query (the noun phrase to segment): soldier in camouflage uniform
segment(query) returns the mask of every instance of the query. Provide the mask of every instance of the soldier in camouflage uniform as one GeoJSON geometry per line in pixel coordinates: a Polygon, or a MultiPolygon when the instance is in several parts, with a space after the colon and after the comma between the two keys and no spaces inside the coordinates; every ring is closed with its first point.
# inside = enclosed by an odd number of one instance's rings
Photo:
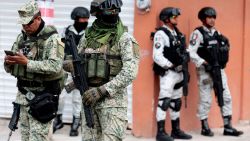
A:
{"type": "Polygon", "coordinates": [[[6,71],[17,78],[17,83],[18,91],[15,102],[21,105],[20,111],[20,115],[21,141],[48,141],[48,136],[52,121],[54,115],[56,115],[58,96],[61,91],[61,87],[63,83],[63,73],[62,66],[64,54],[64,46],[54,26],[46,26],[44,21],[42,20],[40,11],[39,11],[37,3],[34,1],[30,1],[17,10],[20,18],[18,22],[22,25],[23,29],[21,33],[18,35],[16,40],[13,45],[11,50],[15,53],[14,56],[6,55],[5,57],[4,66],[6,71]],[[46,111],[50,111],[53,107],[54,110],[49,120],[46,114],[43,121],[40,117],[35,117],[33,111],[31,110],[31,106],[26,106],[34,99],[39,96],[45,95],[49,94],[53,98],[54,106],[50,109],[46,109],[46,111]]]}
{"type": "Polygon", "coordinates": [[[232,127],[231,121],[232,115],[232,101],[230,91],[227,82],[227,77],[224,69],[228,60],[229,42],[227,38],[215,29],[215,22],[217,14],[214,8],[210,7],[204,7],[198,12],[198,17],[201,21],[203,25],[195,29],[191,35],[190,44],[188,48],[190,54],[191,60],[195,63],[197,72],[200,100],[197,115],[201,121],[202,131],[201,129],[201,134],[205,136],[213,136],[214,134],[209,127],[207,119],[210,109],[212,102],[212,97],[211,92],[213,88],[213,82],[210,68],[213,64],[212,56],[217,56],[215,55],[223,56],[218,59],[221,73],[221,77],[222,81],[224,105],[220,107],[222,116],[224,121],[224,135],[233,136],[238,136],[244,133],[232,127]],[[220,49],[220,52],[215,53],[210,49],[215,48],[220,49]]]}
{"type": "MultiPolygon", "coordinates": [[[[94,135],[97,141],[119,141],[123,140],[127,124],[127,95],[126,88],[135,78],[138,72],[139,54],[139,46],[133,37],[127,33],[126,29],[119,18],[119,12],[121,11],[122,1],[120,0],[92,0],[90,13],[98,18],[93,23],[91,27],[86,30],[85,35],[82,37],[78,46],[79,50],[84,57],[87,63],[83,69],[87,70],[88,82],[90,89],[85,92],[82,98],[83,102],[83,105],[90,105],[93,107],[94,121],[94,135]]],[[[82,110],[82,133],[83,141],[92,141],[92,136],[90,130],[86,125],[84,113],[82,110]]]]}

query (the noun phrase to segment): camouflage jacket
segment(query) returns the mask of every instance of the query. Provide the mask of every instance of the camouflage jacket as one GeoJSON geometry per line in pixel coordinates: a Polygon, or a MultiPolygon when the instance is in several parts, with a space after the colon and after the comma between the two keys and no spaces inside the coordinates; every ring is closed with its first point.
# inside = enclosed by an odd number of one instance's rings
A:
{"type": "MultiPolygon", "coordinates": [[[[18,73],[13,72],[18,65],[10,65],[4,64],[5,71],[16,77],[19,79],[33,81],[48,81],[58,79],[63,77],[63,71],[62,66],[64,54],[64,45],[61,41],[60,36],[56,33],[54,34],[44,40],[42,39],[37,40],[28,44],[31,48],[31,50],[27,57],[29,60],[27,66],[18,66],[20,67],[24,67],[24,73],[29,75],[29,77],[26,76],[28,75],[22,75],[23,71],[21,72],[16,72],[18,73]]],[[[17,37],[17,38],[13,45],[11,50],[14,52],[20,52],[21,50],[19,46],[22,41],[23,43],[23,39],[24,33],[20,33],[17,37]]],[[[19,92],[18,91],[16,102],[22,104],[27,104],[27,102],[24,95],[19,92]]],[[[37,36],[39,36],[45,32],[50,28],[53,28],[55,31],[55,28],[51,26],[44,26],[42,30],[39,32],[37,36]]],[[[36,87],[32,87],[34,88],[29,88],[27,89],[34,90],[39,90],[43,88],[36,87]]],[[[30,40],[30,37],[27,37],[27,40],[30,40]]]]}
{"type": "MultiPolygon", "coordinates": [[[[111,70],[109,71],[119,71],[117,75],[114,77],[110,78],[110,81],[104,84],[104,86],[110,95],[97,103],[95,108],[97,109],[101,108],[114,107],[127,107],[127,91],[126,87],[134,80],[138,72],[139,56],[139,47],[136,41],[131,35],[126,32],[121,36],[121,37],[118,43],[117,43],[112,47],[108,47],[109,56],[110,55],[114,55],[122,57],[120,62],[122,63],[109,61],[110,68],[111,70]]],[[[86,38],[83,36],[80,41],[79,45],[78,46],[79,52],[86,52],[82,50],[85,50],[89,49],[92,47],[87,47],[86,44],[86,38]]]]}

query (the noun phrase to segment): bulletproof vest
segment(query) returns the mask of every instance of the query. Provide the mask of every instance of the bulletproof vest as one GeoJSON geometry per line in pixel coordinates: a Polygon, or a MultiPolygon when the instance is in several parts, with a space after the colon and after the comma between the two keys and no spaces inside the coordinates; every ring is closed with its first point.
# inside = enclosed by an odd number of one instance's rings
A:
{"type": "Polygon", "coordinates": [[[221,68],[225,68],[229,58],[229,49],[230,47],[228,39],[223,35],[218,33],[216,30],[212,37],[210,36],[207,31],[204,30],[203,27],[198,27],[197,30],[199,30],[203,37],[203,43],[199,44],[202,45],[199,47],[197,52],[200,57],[207,61],[211,65],[215,63],[215,61],[219,61],[218,62],[221,67],[221,68]],[[215,47],[216,49],[216,54],[211,53],[213,52],[212,49],[212,48],[215,47]],[[214,60],[215,57],[214,56],[217,55],[216,58],[218,58],[218,60],[214,60]]]}
{"type": "MultiPolygon", "coordinates": [[[[81,53],[83,54],[84,59],[86,63],[84,66],[85,71],[88,77],[88,85],[91,87],[95,87],[100,86],[106,83],[114,78],[121,70],[123,66],[123,64],[121,58],[121,52],[118,41],[115,45],[111,46],[108,44],[104,45],[99,48],[95,49],[90,47],[86,47],[81,53]]],[[[139,47],[136,41],[132,38],[131,38],[133,45],[134,51],[139,48],[139,47]]]]}
{"type": "MultiPolygon", "coordinates": [[[[39,35],[40,36],[34,37],[30,37],[27,41],[27,35],[26,35],[23,33],[19,35],[18,40],[18,49],[22,51],[25,56],[30,60],[40,61],[44,60],[44,46],[47,39],[54,34],[57,34],[55,27],[51,26],[45,26],[44,28],[39,35]]],[[[62,78],[63,74],[63,71],[62,71],[55,75],[56,74],[47,74],[28,72],[26,70],[26,65],[23,65],[15,64],[11,73],[14,76],[21,80],[28,80],[32,81],[35,80],[40,82],[43,81],[48,81],[55,80],[61,78],[62,78]]],[[[64,47],[62,43],[59,43],[60,41],[59,37],[58,40],[58,50],[57,55],[59,56],[63,56],[64,52],[64,47]]]]}
{"type": "Polygon", "coordinates": [[[169,38],[170,46],[168,47],[165,46],[164,49],[163,54],[165,58],[166,58],[172,63],[176,66],[181,65],[182,61],[183,63],[182,55],[185,51],[185,38],[183,34],[175,27],[175,30],[177,34],[177,36],[173,36],[169,30],[163,27],[161,27],[157,30],[162,30],[169,38]]]}
{"type": "MultiPolygon", "coordinates": [[[[186,52],[185,42],[185,38],[183,34],[175,27],[175,30],[177,34],[177,36],[173,36],[169,30],[163,27],[161,27],[155,30],[160,30],[164,31],[165,34],[169,37],[170,47],[165,46],[164,49],[163,53],[164,57],[168,59],[172,63],[176,66],[181,65],[184,60],[183,61],[183,56],[185,56],[186,52]]],[[[161,75],[162,77],[165,73],[166,71],[167,70],[163,68],[156,63],[154,62],[153,66],[153,70],[156,75],[161,75]]],[[[151,34],[151,39],[153,39],[155,33],[153,31],[151,34]]],[[[173,67],[172,69],[174,69],[173,67]]]]}
{"type": "MultiPolygon", "coordinates": [[[[73,37],[75,41],[76,45],[78,45],[80,40],[83,35],[77,35],[72,31],[69,30],[70,26],[69,25],[66,29],[65,34],[65,38],[68,38],[69,35],[75,35],[73,37]]],[[[71,51],[70,46],[67,45],[69,44],[65,44],[65,50],[64,48],[65,57],[67,55],[71,55],[72,54],[71,51]]]]}

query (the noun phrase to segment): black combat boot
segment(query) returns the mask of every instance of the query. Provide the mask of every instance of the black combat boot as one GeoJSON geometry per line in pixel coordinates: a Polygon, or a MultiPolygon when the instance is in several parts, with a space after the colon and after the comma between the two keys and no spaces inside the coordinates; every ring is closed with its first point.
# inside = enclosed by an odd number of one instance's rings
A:
{"type": "Polygon", "coordinates": [[[157,130],[156,141],[173,141],[173,138],[168,135],[165,131],[165,122],[166,121],[162,120],[158,122],[157,123],[158,129],[157,130]]]}
{"type": "Polygon", "coordinates": [[[55,118],[53,122],[53,133],[57,130],[63,128],[64,124],[63,126],[62,118],[62,114],[58,114],[55,118]]]}
{"type": "Polygon", "coordinates": [[[223,117],[224,123],[224,133],[223,134],[227,136],[239,136],[243,134],[243,131],[239,131],[236,129],[232,127],[231,120],[232,119],[231,115],[229,116],[227,116],[223,117]]]}
{"type": "Polygon", "coordinates": [[[68,135],[73,136],[78,136],[79,132],[78,134],[78,129],[80,125],[80,118],[75,118],[73,115],[73,122],[71,126],[70,134],[68,135]]]}
{"type": "Polygon", "coordinates": [[[202,135],[206,136],[210,136],[210,137],[214,136],[214,134],[209,127],[207,119],[203,119],[205,120],[201,120],[202,127],[201,134],[202,135]]]}
{"type": "Polygon", "coordinates": [[[186,140],[191,139],[192,139],[192,136],[188,134],[187,134],[183,131],[180,129],[180,121],[178,117],[176,120],[172,120],[171,122],[172,124],[172,128],[171,137],[173,137],[175,139],[188,139],[186,140]]]}

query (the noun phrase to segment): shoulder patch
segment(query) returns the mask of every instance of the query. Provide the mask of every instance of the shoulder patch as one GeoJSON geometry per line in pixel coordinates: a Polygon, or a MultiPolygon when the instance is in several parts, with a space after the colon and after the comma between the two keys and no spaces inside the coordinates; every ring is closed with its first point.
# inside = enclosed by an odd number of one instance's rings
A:
{"type": "Polygon", "coordinates": [[[193,47],[195,45],[197,41],[196,41],[198,38],[198,34],[196,33],[195,32],[192,36],[191,41],[190,39],[190,43],[193,47]]]}
{"type": "Polygon", "coordinates": [[[161,45],[160,43],[155,43],[155,48],[158,49],[162,46],[161,45]]]}

